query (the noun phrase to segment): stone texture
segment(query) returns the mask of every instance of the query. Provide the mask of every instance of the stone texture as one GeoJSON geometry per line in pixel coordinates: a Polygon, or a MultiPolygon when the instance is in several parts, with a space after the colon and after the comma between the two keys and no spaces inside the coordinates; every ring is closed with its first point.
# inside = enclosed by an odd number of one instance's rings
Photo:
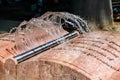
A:
{"type": "Polygon", "coordinates": [[[10,80],[13,78],[16,78],[16,80],[120,80],[120,40],[119,34],[111,33],[112,32],[96,31],[98,32],[93,32],[82,35],[80,35],[77,37],[58,46],[40,54],[25,61],[21,63],[17,64],[15,60],[11,59],[7,60],[5,66],[6,64],[6,68],[7,72],[12,73],[16,73],[16,75],[14,75],[10,74],[12,78],[10,80]],[[15,69],[12,67],[16,66],[15,69]]]}
{"type": "MultiPolygon", "coordinates": [[[[13,65],[18,63],[16,62],[15,64],[14,61],[8,60],[8,63],[6,60],[15,56],[22,53],[23,52],[31,49],[36,47],[37,46],[41,45],[47,42],[51,41],[57,37],[52,38],[54,37],[51,37],[51,35],[43,29],[38,29],[40,30],[37,30],[36,34],[37,35],[33,34],[34,41],[36,39],[35,45],[36,44],[37,44],[36,46],[30,45],[32,46],[23,45],[21,45],[25,43],[18,44],[14,36],[15,36],[14,33],[10,35],[9,33],[1,34],[0,37],[0,78],[1,78],[0,80],[2,80],[2,76],[3,78],[3,80],[16,80],[17,76],[16,78],[16,71],[17,73],[16,66],[17,65],[13,65]],[[25,47],[26,47],[26,46],[30,48],[25,48],[24,50],[20,49],[25,47]],[[6,64],[10,64],[9,65],[5,65],[5,63],[6,61],[6,64]],[[38,38],[43,38],[39,40],[38,39],[38,38]],[[38,34],[38,31],[39,33],[40,32],[39,36],[38,34]],[[18,47],[16,50],[16,46],[18,47]],[[13,66],[8,66],[11,65],[13,66]]],[[[61,36],[62,36],[68,33],[67,31],[63,30],[62,31],[61,36]]],[[[24,33],[22,33],[18,36],[24,36],[24,33]]],[[[49,27],[51,26],[46,26],[49,27]]]]}

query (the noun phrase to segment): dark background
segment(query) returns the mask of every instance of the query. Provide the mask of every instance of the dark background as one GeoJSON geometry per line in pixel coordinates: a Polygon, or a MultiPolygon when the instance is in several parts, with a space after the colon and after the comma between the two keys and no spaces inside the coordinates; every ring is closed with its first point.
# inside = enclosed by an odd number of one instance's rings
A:
{"type": "Polygon", "coordinates": [[[91,26],[97,26],[101,28],[107,23],[108,24],[112,24],[112,20],[111,15],[112,15],[110,2],[118,2],[119,0],[87,0],[0,0],[0,31],[5,32],[3,31],[8,31],[13,27],[14,27],[18,26],[21,21],[25,20],[29,20],[34,17],[38,17],[45,13],[45,12],[50,11],[63,11],[73,13],[77,15],[79,15],[84,19],[88,21],[88,23],[92,23],[95,24],[91,26]]]}
{"type": "Polygon", "coordinates": [[[0,0],[0,17],[6,18],[8,19],[19,20],[23,21],[21,20],[28,20],[32,18],[33,17],[37,17],[41,15],[47,11],[66,11],[70,12],[71,11],[70,8],[71,4],[71,0],[0,0]]]}

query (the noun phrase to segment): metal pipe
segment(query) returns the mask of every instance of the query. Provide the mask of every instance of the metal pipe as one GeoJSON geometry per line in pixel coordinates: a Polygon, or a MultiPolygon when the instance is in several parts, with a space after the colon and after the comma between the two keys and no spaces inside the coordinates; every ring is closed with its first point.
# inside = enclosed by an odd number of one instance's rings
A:
{"type": "Polygon", "coordinates": [[[71,32],[59,38],[52,41],[46,43],[37,47],[23,53],[13,57],[16,61],[17,60],[18,63],[20,63],[38,54],[40,54],[40,53],[45,51],[58,45],[62,43],[66,40],[70,40],[70,39],[74,38],[80,34],[76,31],[73,32],[71,32]]]}
{"type": "MultiPolygon", "coordinates": [[[[44,44],[34,48],[30,50],[20,54],[14,57],[13,58],[19,63],[20,63],[38,54],[40,54],[40,53],[45,51],[58,45],[62,43],[66,40],[72,39],[73,38],[79,35],[79,34],[83,34],[84,32],[88,32],[87,29],[88,27],[86,22],[80,18],[74,15],[67,13],[68,14],[67,15],[71,15],[72,16],[66,16],[66,15],[66,13],[61,13],[57,15],[62,18],[61,19],[61,21],[63,17],[62,25],[63,24],[62,26],[64,30],[68,31],[69,33],[59,38],[52,41],[48,42],[44,44]],[[64,19],[65,15],[66,17],[66,20],[64,20],[64,19]]],[[[53,15],[57,13],[52,13],[51,15],[51,13],[47,16],[45,16],[46,18],[52,15],[52,16],[57,18],[56,15],[53,15]]]]}

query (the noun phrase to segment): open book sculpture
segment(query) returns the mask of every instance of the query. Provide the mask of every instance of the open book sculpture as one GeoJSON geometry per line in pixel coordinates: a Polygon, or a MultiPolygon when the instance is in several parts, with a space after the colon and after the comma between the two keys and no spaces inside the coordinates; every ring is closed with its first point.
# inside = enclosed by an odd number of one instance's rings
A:
{"type": "Polygon", "coordinates": [[[85,21],[79,17],[72,14],[60,12],[48,12],[43,15],[43,16],[36,18],[34,18],[27,22],[27,21],[22,22],[17,28],[13,28],[9,33],[1,34],[0,37],[0,80],[120,80],[120,34],[112,33],[113,32],[99,31],[90,31],[90,30],[85,21]]]}

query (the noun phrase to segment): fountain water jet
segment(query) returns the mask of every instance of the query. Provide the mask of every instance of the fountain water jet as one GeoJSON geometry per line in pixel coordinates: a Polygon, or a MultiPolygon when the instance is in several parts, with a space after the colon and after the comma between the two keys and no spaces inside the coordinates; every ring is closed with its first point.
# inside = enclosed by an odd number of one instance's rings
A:
{"type": "Polygon", "coordinates": [[[55,13],[56,12],[48,12],[46,16],[46,14],[41,17],[36,19],[34,18],[32,19],[28,22],[25,21],[21,23],[14,33],[15,33],[15,44],[14,48],[13,48],[18,55],[14,57],[18,62],[18,63],[27,59],[36,55],[35,53],[39,53],[49,49],[59,44],[63,43],[66,39],[70,39],[75,37],[79,34],[75,31],[78,31],[80,33],[84,33],[90,31],[88,28],[87,23],[85,21],[78,17],[72,14],[59,12],[55,13]],[[38,40],[41,39],[47,40],[40,36],[42,36],[45,34],[44,33],[48,33],[44,35],[49,35],[50,35],[52,40],[54,41],[47,42],[49,41],[44,41],[48,43],[42,44],[38,43],[36,44],[37,41],[42,42],[38,40]],[[65,35],[61,34],[64,33],[61,31],[66,31],[64,30],[68,31],[66,35],[64,34],[65,35]],[[43,30],[47,32],[44,32],[43,33],[42,35],[42,33],[38,34],[38,32],[42,32],[43,30]],[[23,34],[23,36],[19,35],[22,34],[23,34]]]}
{"type": "MultiPolygon", "coordinates": [[[[10,61],[13,60],[11,61],[15,62],[16,65],[21,63],[36,55],[40,54],[40,53],[52,48],[60,44],[64,43],[70,39],[71,39],[79,35],[79,33],[84,34],[82,33],[88,32],[90,31],[88,27],[86,22],[77,16],[76,16],[72,14],[60,12],[49,12],[44,15],[38,18],[34,18],[27,22],[27,21],[22,22],[18,27],[13,29],[10,31],[10,35],[6,35],[9,36],[10,42],[11,47],[10,47],[6,49],[5,47],[5,50],[1,48],[1,49],[5,51],[1,51],[4,52],[3,54],[7,52],[8,53],[13,53],[9,56],[2,59],[5,61],[5,71],[7,75],[9,71],[10,72],[12,71],[9,69],[14,69],[15,67],[16,66],[11,66],[14,68],[10,68],[9,64],[15,64],[10,61]],[[15,56],[11,55],[14,54],[15,56]],[[7,62],[6,60],[7,58],[7,62]],[[11,59],[8,59],[9,58],[11,59]]],[[[15,74],[9,73],[10,77],[14,78],[13,76],[17,75],[15,74]]],[[[78,54],[79,51],[80,50],[76,50],[78,54]]],[[[81,50],[80,53],[82,53],[81,50]]],[[[73,48],[68,48],[71,49],[73,48]]],[[[76,49],[72,50],[73,51],[76,49]]]]}

